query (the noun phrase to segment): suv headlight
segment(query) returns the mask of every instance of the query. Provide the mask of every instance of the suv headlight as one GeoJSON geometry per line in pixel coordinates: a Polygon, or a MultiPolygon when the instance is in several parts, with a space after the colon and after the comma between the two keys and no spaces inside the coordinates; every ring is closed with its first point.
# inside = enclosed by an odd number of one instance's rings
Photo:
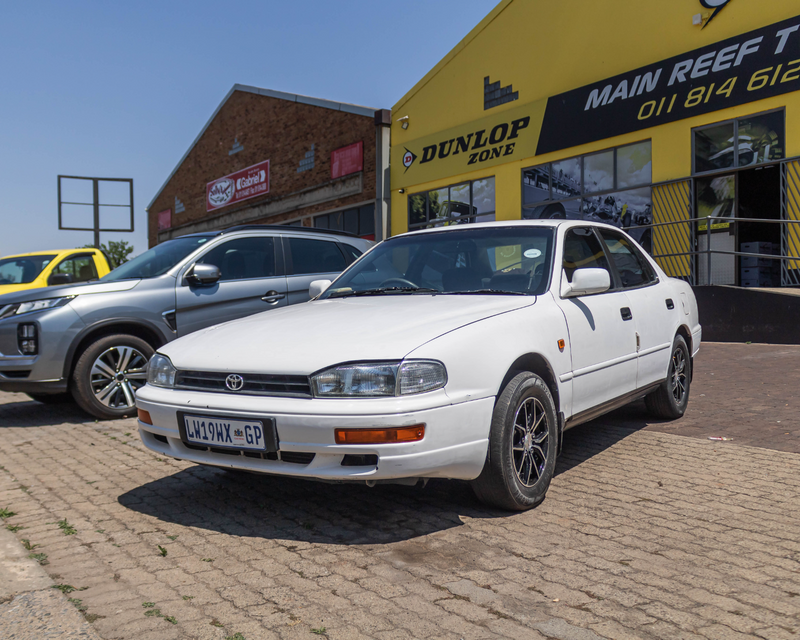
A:
{"type": "Polygon", "coordinates": [[[149,361],[147,373],[147,383],[153,386],[168,388],[174,388],[175,380],[177,371],[167,357],[157,353],[149,361]]]}
{"type": "Polygon", "coordinates": [[[72,300],[77,296],[67,296],[56,298],[44,299],[20,303],[7,305],[0,307],[0,319],[12,316],[63,306],[72,300]]]}
{"type": "Polygon", "coordinates": [[[312,391],[316,397],[381,397],[417,394],[434,390],[444,387],[447,381],[446,369],[441,362],[424,360],[411,360],[400,362],[359,363],[339,365],[311,376],[312,391]]]}

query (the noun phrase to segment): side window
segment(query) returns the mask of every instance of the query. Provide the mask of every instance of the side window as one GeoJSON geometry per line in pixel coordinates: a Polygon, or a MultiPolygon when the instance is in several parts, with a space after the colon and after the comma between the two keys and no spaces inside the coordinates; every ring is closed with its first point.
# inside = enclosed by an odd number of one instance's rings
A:
{"type": "Polygon", "coordinates": [[[347,263],[348,266],[354,262],[357,258],[361,256],[363,252],[353,246],[346,243],[341,243],[340,248],[344,251],[347,263]]]}
{"type": "Polygon", "coordinates": [[[631,242],[622,235],[610,230],[600,229],[600,233],[608,248],[624,288],[641,286],[656,282],[657,277],[650,265],[631,242]]]}
{"type": "Polygon", "coordinates": [[[575,270],[581,268],[600,268],[610,272],[609,265],[602,247],[598,239],[590,228],[574,228],[567,231],[565,236],[563,256],[563,267],[569,281],[572,282],[572,276],[575,270]]]}
{"type": "Polygon", "coordinates": [[[97,279],[98,277],[95,265],[91,255],[79,255],[69,257],[61,262],[53,269],[52,274],[60,274],[70,276],[70,282],[84,282],[97,279]]]}
{"type": "Polygon", "coordinates": [[[275,276],[275,252],[274,239],[270,237],[250,237],[231,240],[215,247],[202,256],[198,262],[217,266],[221,273],[221,281],[263,278],[275,276]]]}
{"type": "Polygon", "coordinates": [[[290,237],[286,239],[289,251],[291,268],[290,273],[296,275],[319,273],[329,273],[343,271],[346,265],[344,257],[335,242],[329,241],[290,237]]]}

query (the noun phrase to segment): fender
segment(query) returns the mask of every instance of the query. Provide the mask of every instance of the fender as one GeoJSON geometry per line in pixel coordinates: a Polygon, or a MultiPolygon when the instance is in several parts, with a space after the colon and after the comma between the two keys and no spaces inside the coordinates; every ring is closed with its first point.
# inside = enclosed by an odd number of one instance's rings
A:
{"type": "Polygon", "coordinates": [[[175,336],[170,334],[166,329],[166,324],[163,329],[157,325],[142,319],[126,317],[116,317],[103,319],[85,327],[80,332],[73,340],[70,346],[64,361],[63,370],[63,375],[64,379],[68,379],[70,375],[78,347],[87,336],[101,329],[111,328],[115,325],[132,325],[139,327],[156,336],[160,339],[160,344],[154,346],[158,347],[172,340],[175,336]]]}

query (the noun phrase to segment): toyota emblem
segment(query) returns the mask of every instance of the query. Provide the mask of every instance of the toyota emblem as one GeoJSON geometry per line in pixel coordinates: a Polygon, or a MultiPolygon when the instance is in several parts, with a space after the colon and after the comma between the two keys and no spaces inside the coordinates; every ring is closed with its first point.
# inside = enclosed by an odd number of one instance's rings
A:
{"type": "Polygon", "coordinates": [[[242,376],[237,374],[232,374],[227,376],[225,383],[227,388],[232,391],[238,391],[242,388],[244,384],[244,380],[242,376]]]}

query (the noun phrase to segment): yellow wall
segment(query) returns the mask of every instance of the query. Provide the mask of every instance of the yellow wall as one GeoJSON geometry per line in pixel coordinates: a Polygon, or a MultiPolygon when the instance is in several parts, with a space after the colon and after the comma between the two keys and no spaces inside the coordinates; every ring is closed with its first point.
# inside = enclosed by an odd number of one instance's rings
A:
{"type": "MultiPolygon", "coordinates": [[[[392,144],[392,235],[407,230],[407,194],[471,179],[495,176],[497,219],[520,219],[522,168],[641,140],[652,139],[653,183],[690,176],[691,170],[691,129],[701,125],[781,107],[786,109],[786,157],[800,155],[800,92],[794,92],[539,156],[527,155],[512,162],[445,177],[423,184],[404,185],[404,194],[394,187],[409,180],[395,153],[419,140],[493,116],[502,119],[504,113],[518,113],[524,104],[540,115],[546,98],[702,47],[800,14],[798,0],[771,0],[764,2],[733,0],[703,29],[692,24],[693,14],[711,14],[696,0],[672,0],[657,2],[637,0],[503,0],[465,39],[393,107],[392,144]],[[519,91],[519,100],[483,111],[484,76],[519,91]],[[396,119],[408,116],[409,129],[403,130],[396,119]]],[[[799,37],[794,43],[800,55],[799,37]]]]}

